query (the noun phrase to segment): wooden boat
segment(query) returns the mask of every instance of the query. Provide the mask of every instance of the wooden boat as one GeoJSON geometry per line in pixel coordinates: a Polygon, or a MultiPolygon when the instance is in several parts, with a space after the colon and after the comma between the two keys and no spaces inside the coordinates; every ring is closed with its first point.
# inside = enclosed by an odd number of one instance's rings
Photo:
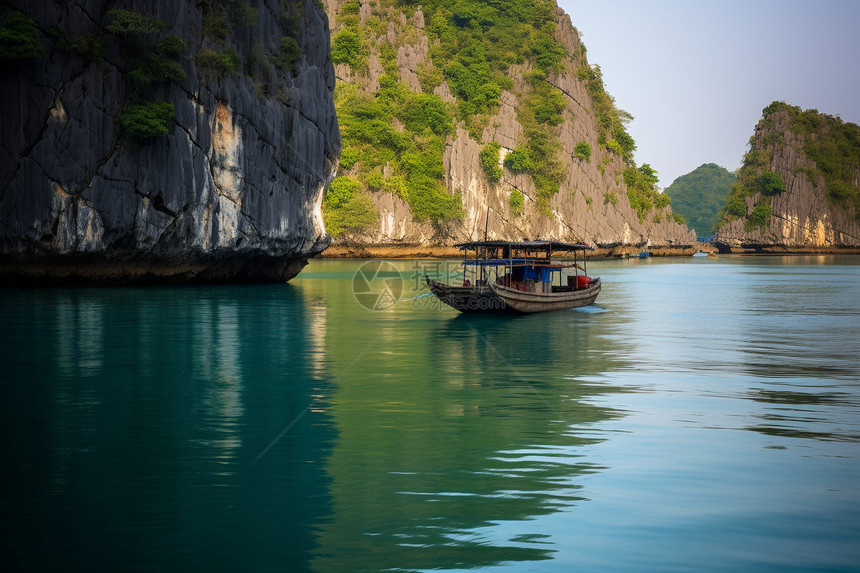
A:
{"type": "MultiPolygon", "coordinates": [[[[517,312],[528,313],[573,308],[592,304],[601,290],[600,279],[587,276],[585,265],[580,267],[578,253],[593,248],[588,245],[553,241],[480,241],[455,245],[464,251],[464,276],[462,285],[449,285],[425,275],[425,279],[432,293],[444,303],[461,312],[517,312]],[[562,260],[553,260],[553,253],[562,253],[562,260]]],[[[586,265],[584,256],[580,262],[586,265]]]]}
{"type": "Polygon", "coordinates": [[[537,291],[522,290],[498,284],[490,284],[491,288],[496,295],[504,301],[507,306],[519,312],[528,313],[575,308],[590,305],[594,303],[601,289],[600,279],[587,277],[588,281],[587,286],[578,289],[562,290],[552,286],[552,290],[543,292],[537,291]]]}

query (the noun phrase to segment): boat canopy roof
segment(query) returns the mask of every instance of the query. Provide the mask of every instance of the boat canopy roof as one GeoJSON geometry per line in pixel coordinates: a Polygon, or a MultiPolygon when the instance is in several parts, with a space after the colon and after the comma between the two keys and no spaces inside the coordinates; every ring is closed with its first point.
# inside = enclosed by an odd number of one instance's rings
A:
{"type": "Polygon", "coordinates": [[[455,244],[454,246],[464,250],[473,250],[483,248],[500,248],[509,247],[515,249],[536,249],[549,250],[550,252],[559,251],[590,250],[595,248],[586,244],[569,243],[557,241],[548,241],[536,240],[534,241],[478,241],[455,244]]]}

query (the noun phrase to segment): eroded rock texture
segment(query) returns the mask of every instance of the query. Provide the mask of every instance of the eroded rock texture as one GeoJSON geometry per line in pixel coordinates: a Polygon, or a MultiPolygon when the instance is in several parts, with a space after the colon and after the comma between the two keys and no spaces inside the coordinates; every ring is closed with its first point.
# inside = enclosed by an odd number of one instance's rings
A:
{"type": "MultiPolygon", "coordinates": [[[[505,155],[524,142],[523,129],[517,119],[519,103],[516,93],[527,91],[528,65],[512,66],[509,72],[515,88],[502,91],[500,107],[478,142],[461,126],[447,143],[444,159],[446,186],[450,193],[461,192],[464,219],[441,230],[427,222],[415,221],[406,202],[398,196],[383,192],[373,193],[373,201],[377,211],[377,224],[369,230],[336,236],[335,245],[413,245],[446,244],[483,238],[489,211],[488,238],[495,239],[550,238],[587,242],[607,248],[652,246],[673,247],[694,245],[696,241],[695,232],[673,220],[671,208],[655,210],[641,221],[628,199],[626,185],[621,175],[626,166],[620,156],[611,153],[599,143],[595,107],[584,83],[577,78],[574,69],[575,55],[581,51],[580,38],[568,15],[559,8],[556,13],[556,37],[566,49],[571,66],[566,73],[550,75],[548,81],[564,95],[566,104],[560,129],[560,158],[567,176],[550,203],[551,217],[535,204],[536,189],[531,177],[504,169],[504,176],[498,184],[489,181],[481,166],[479,154],[485,144],[494,141],[501,145],[500,168],[505,155]],[[526,198],[523,213],[512,213],[509,205],[511,193],[520,190],[526,198]],[[589,161],[577,160],[574,151],[578,142],[587,142],[595,152],[589,161]]],[[[382,46],[388,43],[396,49],[400,78],[413,93],[422,91],[417,76],[420,64],[428,62],[430,41],[424,29],[425,13],[408,7],[395,18],[389,12],[380,15],[389,22],[386,33],[371,37],[367,71],[358,72],[345,63],[335,65],[338,81],[358,85],[362,91],[373,92],[379,90],[379,78],[384,71],[375,54],[382,46]]],[[[364,23],[380,6],[361,1],[359,17],[364,23]]],[[[433,92],[447,102],[456,101],[447,83],[443,82],[433,92]]],[[[327,0],[326,9],[332,17],[340,12],[346,0],[327,0]]],[[[334,28],[343,26],[335,20],[334,28]]]]}
{"type": "MultiPolygon", "coordinates": [[[[785,184],[784,190],[769,198],[757,193],[744,198],[744,214],[727,223],[718,230],[715,240],[721,251],[738,253],[757,252],[828,252],[860,248],[860,217],[852,200],[835,200],[816,162],[806,152],[807,141],[828,136],[827,115],[812,113],[820,127],[805,135],[793,129],[789,110],[786,106],[762,118],[756,126],[750,149],[766,159],[754,174],[759,175],[765,170],[777,173],[785,184]],[[763,225],[751,224],[750,217],[761,204],[768,207],[768,216],[763,225]]],[[[844,167],[845,176],[853,190],[860,188],[860,171],[852,167],[844,167]]],[[[857,164],[858,150],[856,144],[838,152],[854,157],[853,165],[857,164]]]]}
{"type": "Polygon", "coordinates": [[[320,215],[322,197],[340,153],[340,139],[332,97],[335,78],[329,57],[329,33],[327,15],[311,0],[264,0],[241,3],[192,0],[107,2],[95,0],[67,2],[19,0],[0,10],[0,18],[14,9],[35,20],[45,53],[43,57],[0,61],[0,108],[2,115],[0,162],[0,275],[3,281],[140,282],[248,282],[288,280],[329,243],[320,215]],[[186,48],[174,58],[186,77],[141,85],[130,76],[142,59],[170,34],[180,37],[186,48]],[[164,135],[135,138],[119,121],[132,105],[151,100],[172,103],[174,112],[164,135]],[[136,34],[132,41],[106,29],[118,7],[165,23],[163,29],[136,34]],[[285,64],[283,42],[292,36],[300,54],[285,64]]]}

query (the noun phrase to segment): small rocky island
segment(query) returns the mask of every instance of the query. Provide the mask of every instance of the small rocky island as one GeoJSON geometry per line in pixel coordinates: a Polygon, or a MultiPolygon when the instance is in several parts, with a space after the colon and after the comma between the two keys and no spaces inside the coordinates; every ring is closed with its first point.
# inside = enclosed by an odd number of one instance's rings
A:
{"type": "Polygon", "coordinates": [[[330,59],[328,19],[314,0],[266,0],[261,2],[198,0],[108,2],[92,0],[65,3],[14,0],[0,11],[3,34],[0,44],[0,110],[0,279],[4,283],[186,283],[286,281],[297,274],[310,258],[330,243],[322,222],[321,204],[340,154],[340,138],[333,101],[334,73],[330,59]]]}
{"type": "Polygon", "coordinates": [[[860,127],[814,109],[805,110],[782,102],[774,102],[765,108],[750,140],[750,147],[721,214],[715,244],[723,252],[741,253],[856,252],[860,249],[860,127]]]}

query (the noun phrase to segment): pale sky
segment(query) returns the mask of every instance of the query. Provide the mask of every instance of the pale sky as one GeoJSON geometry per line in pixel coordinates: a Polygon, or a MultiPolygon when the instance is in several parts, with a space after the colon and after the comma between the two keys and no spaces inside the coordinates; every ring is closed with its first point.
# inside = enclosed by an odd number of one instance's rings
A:
{"type": "Polygon", "coordinates": [[[777,99],[805,109],[812,108],[860,125],[860,0],[725,0],[706,3],[694,0],[558,0],[558,5],[568,13],[586,45],[589,64],[600,64],[607,92],[615,98],[616,106],[633,114],[635,120],[627,128],[637,143],[636,164],[648,163],[658,171],[661,188],[704,163],[715,163],[732,171],[739,167],[763,108],[777,99]]]}

